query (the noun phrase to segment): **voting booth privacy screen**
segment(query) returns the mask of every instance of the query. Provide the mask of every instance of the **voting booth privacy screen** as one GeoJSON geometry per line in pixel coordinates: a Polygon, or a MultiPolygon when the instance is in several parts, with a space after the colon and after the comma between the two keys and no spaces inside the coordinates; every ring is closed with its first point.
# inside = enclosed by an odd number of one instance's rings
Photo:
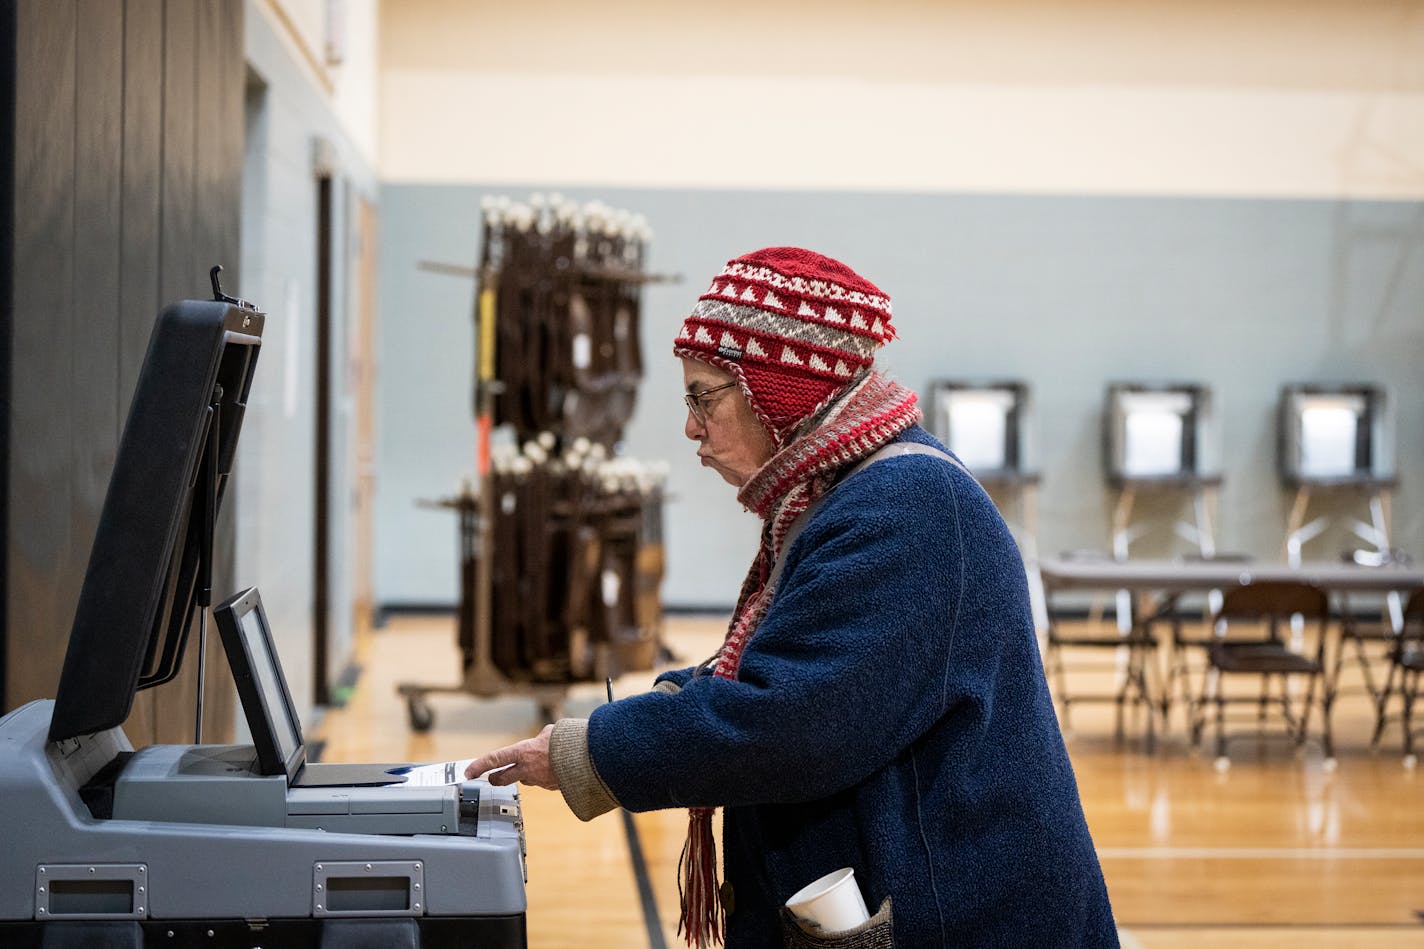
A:
{"type": "Polygon", "coordinates": [[[1194,384],[1117,383],[1109,386],[1104,407],[1104,447],[1105,469],[1110,480],[1116,482],[1139,480],[1187,480],[1212,475],[1217,466],[1213,450],[1213,422],[1210,393],[1205,386],[1194,384]]]}
{"type": "Polygon", "coordinates": [[[1282,479],[1291,484],[1346,483],[1385,480],[1393,477],[1393,425],[1384,389],[1366,384],[1328,385],[1286,385],[1281,392],[1279,407],[1279,460],[1282,479]]]}
{"type": "Polygon", "coordinates": [[[210,527],[224,498],[260,347],[263,313],[214,301],[188,301],[169,308],[152,335],[118,451],[82,587],[59,684],[50,737],[56,741],[120,725],[129,715],[136,691],[169,682],[179,670],[198,605],[198,587],[211,552],[210,527]]]}
{"type": "Polygon", "coordinates": [[[936,380],[930,384],[930,424],[933,432],[978,478],[1010,477],[1026,473],[1029,468],[1027,437],[1031,411],[1028,386],[1015,381],[982,382],[950,380],[936,380]]]}

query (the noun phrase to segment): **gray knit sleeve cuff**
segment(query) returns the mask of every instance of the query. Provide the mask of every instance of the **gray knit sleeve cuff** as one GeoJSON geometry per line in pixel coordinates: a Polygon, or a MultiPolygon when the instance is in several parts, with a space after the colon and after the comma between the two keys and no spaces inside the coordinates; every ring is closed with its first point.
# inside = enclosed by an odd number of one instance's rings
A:
{"type": "Polygon", "coordinates": [[[654,686],[652,690],[671,694],[675,694],[681,691],[681,687],[673,681],[664,679],[657,682],[654,686]]]}
{"type": "Polygon", "coordinates": [[[617,807],[618,803],[595,770],[589,751],[587,734],[589,723],[587,719],[560,719],[554,726],[550,741],[550,760],[562,794],[571,811],[582,821],[587,821],[617,807]]]}

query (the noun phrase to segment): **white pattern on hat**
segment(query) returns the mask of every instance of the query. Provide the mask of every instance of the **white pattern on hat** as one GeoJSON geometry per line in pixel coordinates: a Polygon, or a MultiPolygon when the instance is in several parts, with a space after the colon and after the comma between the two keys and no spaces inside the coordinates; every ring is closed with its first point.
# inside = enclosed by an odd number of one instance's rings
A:
{"type": "Polygon", "coordinates": [[[762,307],[774,307],[778,309],[785,309],[784,304],[768,289],[765,293],[762,303],[762,307]]]}
{"type": "Polygon", "coordinates": [[[769,268],[740,262],[731,262],[723,268],[718,277],[731,276],[753,281],[780,289],[789,289],[798,294],[849,301],[881,311],[888,314],[892,312],[889,299],[883,296],[868,294],[858,290],[850,290],[837,284],[822,280],[810,280],[797,276],[787,277],[769,268]]]}
{"type": "Polygon", "coordinates": [[[789,346],[784,346],[780,359],[784,363],[795,365],[804,365],[804,363],[789,346]]]}
{"type": "Polygon", "coordinates": [[[747,286],[740,296],[740,299],[754,304],[758,301],[753,287],[747,286]]]}
{"type": "Polygon", "coordinates": [[[806,316],[814,318],[818,315],[814,309],[813,309],[803,300],[800,304],[797,315],[800,316],[806,316]]]}
{"type": "Polygon", "coordinates": [[[732,283],[728,282],[720,292],[721,295],[735,299],[737,295],[736,289],[732,283]]]}
{"type": "Polygon", "coordinates": [[[851,370],[848,368],[843,360],[837,360],[834,370],[835,374],[844,378],[849,378],[852,374],[851,370]]]}
{"type": "Polygon", "coordinates": [[[735,338],[731,336],[730,332],[724,331],[722,334],[719,346],[726,347],[737,350],[741,350],[742,346],[737,342],[735,338]]]}
{"type": "Polygon", "coordinates": [[[689,317],[691,321],[730,325],[735,329],[764,338],[770,336],[822,349],[832,349],[861,359],[865,365],[869,365],[875,351],[884,341],[867,333],[868,326],[857,333],[823,321],[796,319],[785,314],[729,301],[724,297],[699,300],[689,317]]]}
{"type": "Polygon", "coordinates": [[[858,311],[852,311],[850,322],[850,326],[855,329],[866,330],[870,328],[858,311]]]}
{"type": "Polygon", "coordinates": [[[695,336],[695,341],[711,345],[716,345],[715,341],[709,332],[703,327],[698,327],[695,336]]]}
{"type": "Polygon", "coordinates": [[[817,354],[812,353],[810,357],[809,362],[809,367],[822,372],[832,372],[831,367],[817,354]]]}
{"type": "Polygon", "coordinates": [[[846,319],[840,315],[840,313],[830,306],[828,304],[825,308],[824,319],[828,321],[843,325],[846,319]]]}
{"type": "Polygon", "coordinates": [[[749,337],[747,345],[745,349],[747,355],[757,357],[766,358],[767,354],[760,344],[756,341],[755,337],[749,337]]]}

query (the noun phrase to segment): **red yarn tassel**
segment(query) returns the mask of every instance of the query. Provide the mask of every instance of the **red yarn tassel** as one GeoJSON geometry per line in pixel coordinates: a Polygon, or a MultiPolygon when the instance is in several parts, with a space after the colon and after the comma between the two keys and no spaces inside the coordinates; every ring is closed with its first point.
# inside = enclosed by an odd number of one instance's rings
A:
{"type": "Polygon", "coordinates": [[[678,933],[684,935],[688,945],[701,949],[723,942],[723,908],[720,900],[716,850],[712,827],[712,808],[691,808],[690,812],[689,833],[679,864],[679,885],[682,909],[678,933]]]}

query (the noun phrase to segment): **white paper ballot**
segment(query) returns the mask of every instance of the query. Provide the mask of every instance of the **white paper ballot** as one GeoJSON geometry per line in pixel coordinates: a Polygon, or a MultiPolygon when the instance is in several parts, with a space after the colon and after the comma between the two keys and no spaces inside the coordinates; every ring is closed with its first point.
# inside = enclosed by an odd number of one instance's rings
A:
{"type": "Polygon", "coordinates": [[[438,786],[464,782],[465,769],[474,758],[455,761],[418,765],[411,765],[393,769],[391,773],[405,777],[405,786],[438,786]]]}

